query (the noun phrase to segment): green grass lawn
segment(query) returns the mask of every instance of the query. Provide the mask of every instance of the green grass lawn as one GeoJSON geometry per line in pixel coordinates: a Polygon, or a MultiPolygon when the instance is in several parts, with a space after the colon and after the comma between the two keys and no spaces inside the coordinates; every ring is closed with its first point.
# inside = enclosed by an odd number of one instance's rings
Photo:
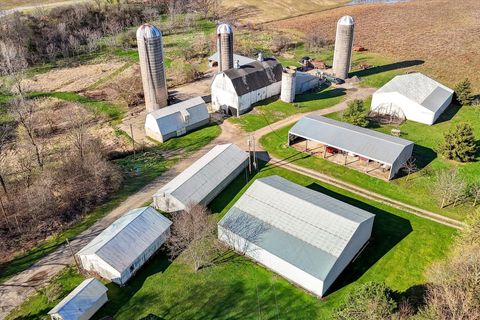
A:
{"type": "Polygon", "coordinates": [[[115,161],[123,171],[124,181],[120,190],[106,203],[99,206],[87,215],[80,221],[60,234],[51,237],[40,245],[18,256],[7,262],[0,264],[0,284],[13,275],[26,269],[43,257],[55,250],[64,243],[66,238],[72,238],[88,228],[98,220],[107,214],[116,207],[129,196],[139,190],[159,176],[168,169],[180,159],[197,150],[206,145],[220,134],[220,127],[216,125],[208,126],[184,136],[169,140],[165,143],[136,154],[115,161]],[[171,151],[171,155],[166,159],[161,155],[166,151],[171,151]]]}
{"type": "MultiPolygon", "coordinates": [[[[401,125],[402,137],[415,142],[414,155],[421,170],[415,174],[407,181],[406,177],[397,178],[389,182],[374,178],[365,174],[333,163],[329,161],[309,156],[292,148],[284,148],[290,126],[281,129],[274,133],[270,133],[261,139],[263,147],[277,157],[283,159],[288,159],[296,164],[304,166],[366,188],[397,200],[428,210],[461,220],[465,217],[466,213],[474,209],[471,202],[467,201],[463,204],[440,209],[438,200],[432,193],[435,181],[435,172],[448,168],[457,167],[461,175],[468,183],[480,177],[480,161],[464,164],[460,164],[443,159],[437,155],[438,148],[443,141],[443,133],[454,127],[458,122],[466,121],[473,125],[476,137],[480,140],[480,113],[477,109],[470,107],[459,108],[452,106],[435,125],[431,126],[409,121],[401,125]]],[[[388,134],[392,127],[388,126],[374,129],[388,134]]],[[[341,121],[339,112],[327,116],[341,121]]]]}
{"type": "Polygon", "coordinates": [[[294,103],[286,103],[275,97],[275,98],[268,99],[255,106],[254,110],[252,112],[242,115],[239,117],[233,117],[228,120],[233,123],[237,124],[245,131],[252,132],[297,113],[301,113],[328,108],[341,102],[346,94],[344,90],[336,88],[327,88],[316,92],[303,94],[297,96],[294,103]]]}
{"type": "MultiPolygon", "coordinates": [[[[96,314],[97,319],[109,314],[116,319],[140,319],[150,314],[162,319],[269,319],[273,318],[290,319],[329,319],[333,309],[343,301],[345,294],[366,281],[383,281],[400,295],[407,297],[420,295],[425,280],[424,271],[431,263],[444,257],[447,253],[455,233],[453,229],[357,196],[346,191],[280,168],[266,166],[254,178],[276,174],[295,182],[372,212],[376,215],[371,242],[356,261],[349,266],[334,285],[331,293],[322,299],[316,298],[262,267],[241,256],[227,251],[220,263],[195,273],[178,259],[170,262],[163,251],[159,253],[124,287],[108,284],[110,301],[96,314]]],[[[33,297],[11,315],[8,319],[41,319],[43,315],[82,280],[72,269],[67,269],[52,285],[33,297]],[[50,294],[55,289],[57,294],[50,294]]],[[[240,174],[210,205],[216,219],[220,219],[247,188],[245,176],[240,174]]]]}

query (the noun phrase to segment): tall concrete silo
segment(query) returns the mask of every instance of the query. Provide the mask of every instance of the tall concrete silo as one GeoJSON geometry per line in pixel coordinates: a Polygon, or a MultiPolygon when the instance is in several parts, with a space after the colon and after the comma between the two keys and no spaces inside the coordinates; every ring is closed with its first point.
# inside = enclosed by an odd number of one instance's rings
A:
{"type": "Polygon", "coordinates": [[[232,69],[234,65],[233,54],[233,31],[232,27],[228,24],[220,24],[217,28],[217,48],[219,56],[218,69],[219,72],[226,71],[224,70],[232,69]]]}
{"type": "Polygon", "coordinates": [[[296,70],[293,68],[284,68],[282,74],[281,92],[280,99],[285,102],[289,103],[293,102],[295,98],[296,88],[296,70]]]}
{"type": "Polygon", "coordinates": [[[335,76],[339,78],[344,79],[348,78],[348,74],[350,70],[351,66],[351,62],[352,50],[354,38],[354,19],[350,16],[344,16],[337,22],[337,27],[335,45],[333,67],[333,71],[335,76]]]}
{"type": "Polygon", "coordinates": [[[147,113],[167,106],[168,102],[168,95],[165,72],[162,34],[159,29],[152,25],[148,24],[144,24],[138,28],[136,35],[140,62],[140,66],[147,113]]]}

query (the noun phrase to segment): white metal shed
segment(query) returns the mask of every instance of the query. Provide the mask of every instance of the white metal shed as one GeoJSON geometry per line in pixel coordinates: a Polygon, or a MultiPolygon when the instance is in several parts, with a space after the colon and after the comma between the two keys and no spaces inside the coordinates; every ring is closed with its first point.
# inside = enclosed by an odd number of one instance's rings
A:
{"type": "Polygon", "coordinates": [[[372,99],[371,110],[380,114],[387,114],[430,125],[432,125],[452,102],[454,91],[434,80],[420,73],[410,73],[412,74],[398,75],[374,93],[372,99]]]}
{"type": "Polygon", "coordinates": [[[237,146],[231,143],[227,144],[217,145],[154,194],[153,199],[154,206],[158,209],[164,212],[174,212],[183,210],[188,203],[198,203],[203,205],[207,205],[233,180],[246,168],[248,161],[248,154],[237,146]]]}
{"type": "Polygon", "coordinates": [[[236,250],[316,295],[323,296],[345,268],[366,244],[371,235],[374,218],[373,214],[323,194],[291,182],[278,176],[256,179],[240,198],[221,220],[218,225],[218,238],[236,250]]]}
{"type": "Polygon", "coordinates": [[[124,285],[135,273],[161,246],[165,242],[169,235],[172,222],[151,207],[143,207],[131,210],[115,221],[76,254],[80,262],[83,269],[96,273],[102,277],[120,285],[124,285]]]}
{"type": "Polygon", "coordinates": [[[162,142],[174,137],[180,136],[184,134],[209,123],[209,117],[208,108],[204,100],[200,97],[196,97],[191,99],[148,113],[146,117],[145,126],[145,131],[147,136],[157,141],[162,142]]]}
{"type": "Polygon", "coordinates": [[[71,292],[51,310],[48,313],[53,320],[89,320],[108,300],[107,293],[107,289],[101,282],[94,278],[90,278],[85,280],[71,292]]]}

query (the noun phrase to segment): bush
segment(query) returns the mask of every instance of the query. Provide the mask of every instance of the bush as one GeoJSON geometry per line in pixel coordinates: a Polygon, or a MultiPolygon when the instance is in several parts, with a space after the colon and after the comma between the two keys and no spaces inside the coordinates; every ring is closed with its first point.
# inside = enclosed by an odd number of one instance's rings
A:
{"type": "Polygon", "coordinates": [[[355,290],[351,292],[346,296],[344,304],[334,312],[334,318],[340,320],[365,320],[363,319],[375,320],[390,319],[397,307],[396,302],[391,298],[392,292],[384,283],[368,282],[362,285],[355,290]]]}
{"type": "Polygon", "coordinates": [[[468,78],[467,78],[459,82],[455,87],[455,94],[457,102],[461,104],[463,106],[472,104],[474,98],[471,91],[471,83],[468,78]]]}
{"type": "Polygon", "coordinates": [[[367,112],[364,106],[364,102],[361,100],[356,99],[348,103],[348,108],[344,111],[343,116],[343,120],[354,125],[363,127],[367,127],[369,123],[369,122],[367,118],[367,112]]]}
{"type": "Polygon", "coordinates": [[[452,130],[444,135],[444,143],[441,147],[441,154],[448,159],[449,159],[461,162],[469,162],[474,160],[477,152],[477,147],[475,137],[473,132],[473,128],[467,123],[460,123],[452,130]]]}

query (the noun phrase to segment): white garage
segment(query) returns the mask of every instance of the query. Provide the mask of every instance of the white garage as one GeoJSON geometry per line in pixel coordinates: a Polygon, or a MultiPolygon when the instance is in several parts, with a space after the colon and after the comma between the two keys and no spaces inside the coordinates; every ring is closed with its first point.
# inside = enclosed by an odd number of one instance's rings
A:
{"type": "Polygon", "coordinates": [[[420,73],[410,73],[412,74],[398,75],[373,94],[371,109],[372,111],[382,115],[388,115],[430,125],[433,124],[451,103],[454,94],[453,90],[426,76],[420,73]]]}
{"type": "Polygon", "coordinates": [[[108,301],[107,292],[108,290],[101,282],[94,278],[90,278],[85,280],[72,291],[51,310],[48,313],[52,320],[88,320],[108,301]]]}
{"type": "Polygon", "coordinates": [[[156,208],[164,212],[174,212],[184,210],[189,203],[207,205],[233,180],[242,172],[244,171],[248,163],[248,154],[237,146],[231,143],[216,146],[155,193],[153,197],[153,203],[156,208]]]}
{"type": "Polygon", "coordinates": [[[142,207],[130,211],[125,214],[114,222],[77,253],[76,255],[83,269],[97,274],[102,277],[120,285],[124,285],[158,249],[159,249],[169,236],[172,222],[151,207],[142,207]]]}
{"type": "Polygon", "coordinates": [[[236,250],[284,277],[290,281],[319,296],[323,296],[341,273],[362,249],[370,238],[374,220],[373,214],[323,194],[291,182],[277,175],[255,180],[252,184],[221,220],[218,225],[218,238],[236,250]]]}

